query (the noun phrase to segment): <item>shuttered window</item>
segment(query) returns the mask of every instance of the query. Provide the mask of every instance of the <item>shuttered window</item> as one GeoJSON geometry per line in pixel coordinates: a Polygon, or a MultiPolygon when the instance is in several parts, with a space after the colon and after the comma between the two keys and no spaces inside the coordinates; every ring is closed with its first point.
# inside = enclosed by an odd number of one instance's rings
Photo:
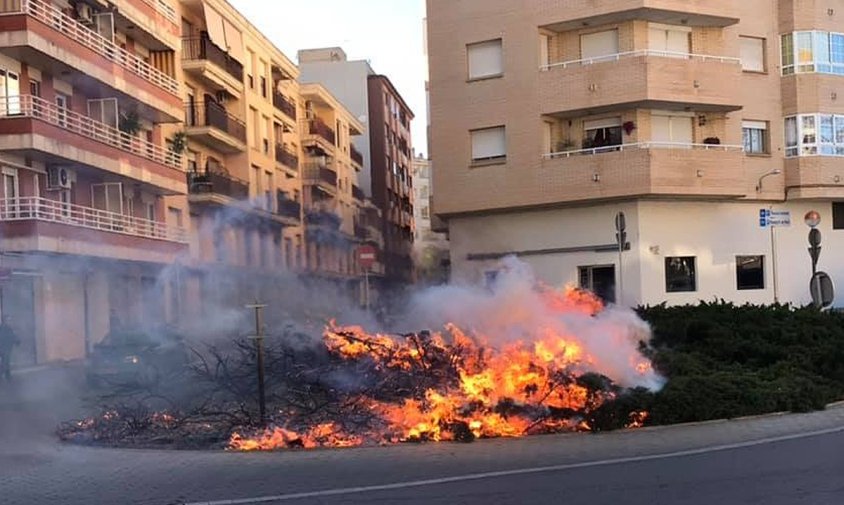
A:
{"type": "Polygon", "coordinates": [[[608,30],[605,31],[582,35],[580,36],[581,52],[581,59],[593,59],[618,54],[618,30],[608,30]]]}
{"type": "Polygon", "coordinates": [[[489,128],[471,131],[472,157],[472,162],[502,159],[506,157],[506,131],[504,125],[499,127],[489,128]]]}
{"type": "Polygon", "coordinates": [[[740,43],[740,57],[743,70],[751,72],[764,72],[766,68],[765,65],[765,39],[750,37],[739,37],[740,43]]]}
{"type": "Polygon", "coordinates": [[[652,132],[652,141],[659,142],[682,144],[692,144],[693,140],[693,118],[688,116],[661,114],[652,114],[651,126],[652,132]]]}
{"type": "Polygon", "coordinates": [[[690,53],[690,29],[682,27],[678,27],[667,25],[650,24],[649,29],[649,49],[653,51],[666,53],[665,56],[676,56],[681,57],[690,53]]]}
{"type": "Polygon", "coordinates": [[[477,79],[481,78],[499,76],[503,74],[503,48],[501,39],[494,40],[471,44],[467,45],[468,73],[469,79],[477,79]]]}

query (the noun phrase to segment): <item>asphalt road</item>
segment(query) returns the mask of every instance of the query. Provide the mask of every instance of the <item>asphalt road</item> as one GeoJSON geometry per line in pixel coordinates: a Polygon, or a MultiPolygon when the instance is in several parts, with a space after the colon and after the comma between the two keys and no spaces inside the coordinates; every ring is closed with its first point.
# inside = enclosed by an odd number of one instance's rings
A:
{"type": "Polygon", "coordinates": [[[3,505],[52,503],[69,504],[201,504],[225,505],[258,503],[301,504],[574,504],[784,504],[839,505],[844,503],[844,407],[818,413],[772,417],[596,435],[565,435],[457,444],[406,445],[393,447],[256,454],[97,449],[59,444],[50,433],[57,420],[79,411],[74,372],[51,371],[18,378],[14,386],[0,384],[0,501],[3,505]]]}

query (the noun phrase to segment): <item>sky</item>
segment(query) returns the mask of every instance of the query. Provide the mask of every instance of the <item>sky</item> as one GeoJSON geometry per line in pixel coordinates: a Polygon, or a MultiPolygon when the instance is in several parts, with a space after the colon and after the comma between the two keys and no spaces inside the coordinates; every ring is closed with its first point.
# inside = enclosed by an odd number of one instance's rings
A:
{"type": "Polygon", "coordinates": [[[232,4],[295,63],[297,51],[301,49],[340,46],[346,51],[349,60],[368,60],[376,72],[388,76],[415,114],[412,126],[412,142],[417,152],[427,154],[426,135],[427,116],[426,109],[425,82],[427,77],[427,64],[423,44],[423,22],[425,15],[425,0],[229,0],[232,4]]]}

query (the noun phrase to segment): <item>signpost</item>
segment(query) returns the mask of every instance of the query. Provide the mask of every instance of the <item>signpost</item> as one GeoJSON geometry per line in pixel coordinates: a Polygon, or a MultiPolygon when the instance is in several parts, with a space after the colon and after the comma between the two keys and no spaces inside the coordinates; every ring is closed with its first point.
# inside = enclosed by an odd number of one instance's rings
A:
{"type": "Polygon", "coordinates": [[[824,310],[830,308],[834,300],[834,286],[832,280],[826,272],[817,272],[817,265],[822,248],[821,246],[822,238],[820,230],[817,229],[821,221],[821,217],[819,213],[813,210],[807,213],[804,217],[804,221],[810,228],[808,239],[810,247],[808,249],[810,255],[812,268],[812,277],[810,281],[810,293],[815,307],[824,310]]]}
{"type": "Polygon", "coordinates": [[[619,267],[619,282],[618,305],[623,305],[623,278],[622,259],[627,237],[626,228],[626,217],[624,212],[618,212],[615,217],[616,240],[618,245],[619,267]]]}
{"type": "Polygon", "coordinates": [[[364,271],[364,297],[365,309],[368,311],[370,307],[370,298],[369,275],[370,270],[377,259],[377,250],[372,245],[365,244],[357,248],[357,258],[358,264],[364,271]]]}
{"type": "Polygon", "coordinates": [[[777,211],[770,209],[759,209],[759,223],[761,228],[770,228],[771,252],[774,299],[774,303],[779,303],[778,292],[778,276],[777,272],[778,268],[776,243],[775,236],[775,228],[780,227],[790,227],[791,223],[791,215],[790,211],[777,211]]]}

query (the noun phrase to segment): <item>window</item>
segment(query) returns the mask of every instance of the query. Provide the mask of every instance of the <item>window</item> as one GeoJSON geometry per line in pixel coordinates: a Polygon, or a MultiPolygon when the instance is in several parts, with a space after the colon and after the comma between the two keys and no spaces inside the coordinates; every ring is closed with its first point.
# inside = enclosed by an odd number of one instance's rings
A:
{"type": "Polygon", "coordinates": [[[769,153],[768,145],[768,129],[767,122],[763,121],[743,121],[742,126],[743,140],[743,144],[745,152],[751,154],[764,154],[769,153]]]}
{"type": "Polygon", "coordinates": [[[471,131],[472,161],[477,162],[502,160],[506,159],[506,133],[504,125],[499,127],[489,128],[471,131]]]}
{"type": "Polygon", "coordinates": [[[583,122],[584,133],[583,148],[588,149],[608,148],[597,150],[594,152],[604,152],[617,150],[617,146],[622,144],[621,117],[615,117],[583,122]]]}
{"type": "Polygon", "coordinates": [[[690,52],[690,28],[670,25],[649,24],[649,30],[648,49],[653,52],[660,53],[664,56],[686,57],[690,52]]]}
{"type": "Polygon", "coordinates": [[[787,157],[820,155],[825,156],[844,156],[844,115],[818,114],[805,114],[785,118],[785,131],[786,149],[785,153],[787,157]]]}
{"type": "Polygon", "coordinates": [[[502,76],[503,72],[503,52],[502,39],[496,39],[467,45],[468,75],[469,79],[479,79],[502,76]]]}
{"type": "Polygon", "coordinates": [[[255,55],[252,50],[247,50],[247,55],[245,59],[244,66],[244,70],[247,77],[247,85],[249,89],[254,89],[255,85],[253,73],[253,62],[255,55]]]}
{"type": "Polygon", "coordinates": [[[696,281],[695,257],[689,256],[685,257],[665,257],[666,292],[693,292],[697,290],[696,281]]]}
{"type": "Polygon", "coordinates": [[[261,148],[262,131],[261,120],[258,110],[250,106],[250,113],[252,121],[253,139],[253,147],[257,149],[261,148]]]}
{"type": "Polygon", "coordinates": [[[430,214],[429,207],[425,206],[421,208],[421,215],[423,219],[428,219],[430,218],[430,214]]]}
{"type": "Polygon", "coordinates": [[[750,37],[740,36],[740,57],[743,71],[752,72],[766,72],[765,57],[765,39],[761,38],[750,37]]]}
{"type": "Polygon", "coordinates": [[[268,94],[267,78],[268,72],[268,67],[265,61],[261,60],[259,66],[259,76],[260,92],[263,98],[267,98],[268,94]]]}
{"type": "Polygon", "coordinates": [[[839,230],[844,229],[844,202],[832,202],[833,230],[839,230]]]}
{"type": "Polygon", "coordinates": [[[41,97],[41,84],[39,81],[30,79],[30,95],[37,97],[41,97]]]}
{"type": "Polygon", "coordinates": [[[618,30],[608,30],[594,33],[581,35],[580,40],[581,51],[580,55],[582,60],[599,60],[603,57],[618,54],[618,30]]]}
{"type": "Polygon", "coordinates": [[[669,113],[653,112],[651,120],[651,135],[654,142],[661,143],[685,145],[691,146],[693,142],[693,118],[688,115],[681,115],[677,113],[669,113]]]}
{"type": "Polygon", "coordinates": [[[588,290],[595,294],[607,303],[614,303],[616,296],[616,277],[614,264],[606,266],[583,266],[578,268],[579,286],[582,289],[588,290]]]}
{"type": "Polygon", "coordinates": [[[182,210],[174,207],[168,207],[168,219],[170,226],[183,227],[183,223],[182,210]]]}
{"type": "Polygon", "coordinates": [[[737,284],[737,290],[759,290],[765,288],[764,269],[764,256],[736,256],[736,262],[737,284]]]}
{"type": "Polygon", "coordinates": [[[787,75],[795,73],[814,72],[844,75],[844,33],[833,33],[822,31],[801,31],[782,35],[781,41],[782,57],[782,74],[787,75]]]}

